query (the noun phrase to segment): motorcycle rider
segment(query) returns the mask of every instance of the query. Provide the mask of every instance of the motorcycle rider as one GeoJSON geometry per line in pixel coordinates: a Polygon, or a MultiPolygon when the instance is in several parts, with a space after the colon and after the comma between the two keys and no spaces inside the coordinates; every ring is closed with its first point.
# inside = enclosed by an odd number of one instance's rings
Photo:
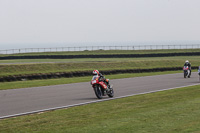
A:
{"type": "Polygon", "coordinates": [[[107,90],[109,91],[110,86],[109,81],[109,80],[104,77],[98,70],[94,70],[93,73],[94,77],[96,74],[96,76],[100,76],[99,80],[101,80],[106,83],[108,87],[107,90]]]}
{"type": "Polygon", "coordinates": [[[191,62],[190,64],[188,60],[186,60],[184,66],[188,66],[188,67],[190,71],[190,75],[188,76],[191,76],[191,62]]]}

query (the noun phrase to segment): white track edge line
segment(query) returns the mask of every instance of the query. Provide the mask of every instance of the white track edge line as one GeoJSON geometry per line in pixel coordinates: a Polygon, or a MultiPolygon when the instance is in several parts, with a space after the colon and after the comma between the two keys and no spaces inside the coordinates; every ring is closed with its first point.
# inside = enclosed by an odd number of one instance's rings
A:
{"type": "Polygon", "coordinates": [[[50,111],[54,110],[67,108],[71,107],[84,105],[94,103],[105,101],[117,99],[128,97],[132,96],[145,94],[158,92],[168,90],[187,87],[198,85],[200,85],[200,83],[196,83],[198,84],[195,84],[183,86],[176,87],[164,89],[159,90],[151,91],[140,93],[133,94],[129,95],[121,96],[113,98],[98,100],[86,102],[77,104],[75,104],[64,106],[57,107],[51,108],[40,110],[33,111],[29,112],[27,112],[16,114],[4,116],[1,116],[0,119],[2,119],[14,117],[25,115],[33,114],[47,111],[50,111]]]}

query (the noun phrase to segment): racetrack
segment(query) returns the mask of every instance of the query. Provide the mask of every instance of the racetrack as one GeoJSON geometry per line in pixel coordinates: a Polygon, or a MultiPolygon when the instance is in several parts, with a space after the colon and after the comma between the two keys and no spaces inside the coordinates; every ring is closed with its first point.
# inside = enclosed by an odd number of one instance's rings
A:
{"type": "MultiPolygon", "coordinates": [[[[68,107],[76,105],[81,105],[87,103],[97,102],[99,101],[96,97],[92,88],[89,80],[88,82],[69,84],[49,86],[18,89],[6,90],[0,90],[0,118],[5,118],[13,116],[18,116],[18,115],[34,113],[49,110],[68,107]]],[[[193,85],[200,84],[199,79],[197,73],[193,73],[191,78],[184,79],[182,73],[178,73],[176,74],[172,74],[152,76],[141,77],[133,78],[119,79],[111,80],[110,83],[114,85],[115,94],[114,98],[118,98],[123,97],[129,95],[133,95],[153,92],[158,91],[180,87],[193,85]]],[[[111,99],[106,96],[103,100],[111,99]]]]}

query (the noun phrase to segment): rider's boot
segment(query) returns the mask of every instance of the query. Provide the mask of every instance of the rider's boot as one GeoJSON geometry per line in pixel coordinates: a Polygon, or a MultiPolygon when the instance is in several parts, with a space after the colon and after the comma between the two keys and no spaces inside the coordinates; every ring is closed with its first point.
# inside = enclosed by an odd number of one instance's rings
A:
{"type": "Polygon", "coordinates": [[[190,78],[191,74],[191,69],[190,71],[190,75],[189,73],[188,78],[190,78]]]}
{"type": "Polygon", "coordinates": [[[110,85],[108,85],[106,91],[108,94],[110,91],[110,85]]]}

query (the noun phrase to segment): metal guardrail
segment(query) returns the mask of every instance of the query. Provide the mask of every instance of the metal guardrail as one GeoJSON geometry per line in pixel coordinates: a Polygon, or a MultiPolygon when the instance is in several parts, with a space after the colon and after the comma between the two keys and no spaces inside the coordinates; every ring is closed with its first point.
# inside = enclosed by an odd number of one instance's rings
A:
{"type": "Polygon", "coordinates": [[[200,44],[185,44],[183,45],[144,45],[126,46],[90,46],[72,47],[65,47],[47,48],[28,48],[16,49],[0,50],[0,54],[13,54],[24,53],[47,52],[56,52],[73,51],[84,51],[89,50],[87,51],[102,50],[155,50],[172,49],[195,49],[200,48],[200,44]]]}

